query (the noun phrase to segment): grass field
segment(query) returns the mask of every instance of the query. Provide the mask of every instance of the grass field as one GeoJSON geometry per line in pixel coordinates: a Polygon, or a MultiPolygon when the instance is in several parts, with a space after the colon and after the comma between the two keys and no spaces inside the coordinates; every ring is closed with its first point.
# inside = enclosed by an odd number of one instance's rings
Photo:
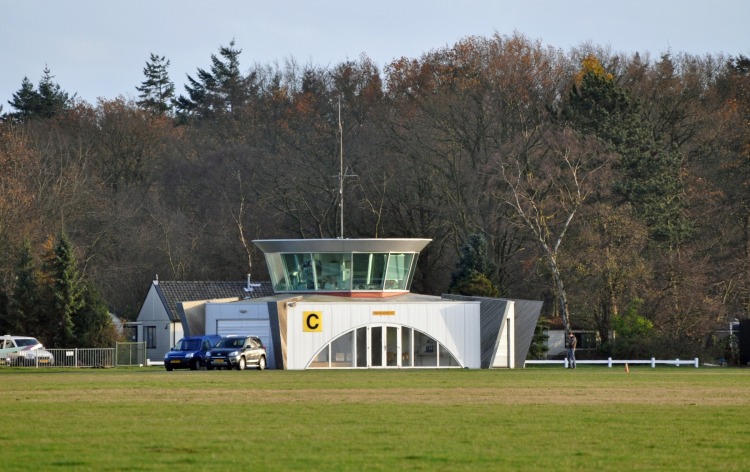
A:
{"type": "Polygon", "coordinates": [[[177,471],[358,470],[750,470],[750,369],[633,368],[629,370],[600,368],[537,368],[513,370],[225,371],[165,371],[158,368],[81,370],[10,368],[0,368],[2,411],[0,426],[0,467],[4,470],[173,470],[177,471]]]}

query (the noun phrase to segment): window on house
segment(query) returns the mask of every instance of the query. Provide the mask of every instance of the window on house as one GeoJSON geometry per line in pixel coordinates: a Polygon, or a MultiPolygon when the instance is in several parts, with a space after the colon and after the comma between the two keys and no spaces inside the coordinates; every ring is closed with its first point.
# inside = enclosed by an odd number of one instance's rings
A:
{"type": "Polygon", "coordinates": [[[581,332],[578,337],[579,338],[578,347],[582,349],[596,349],[598,346],[598,333],[594,332],[581,332]]]}
{"type": "Polygon", "coordinates": [[[144,326],[145,333],[146,347],[150,349],[156,348],[156,326],[144,326]]]}

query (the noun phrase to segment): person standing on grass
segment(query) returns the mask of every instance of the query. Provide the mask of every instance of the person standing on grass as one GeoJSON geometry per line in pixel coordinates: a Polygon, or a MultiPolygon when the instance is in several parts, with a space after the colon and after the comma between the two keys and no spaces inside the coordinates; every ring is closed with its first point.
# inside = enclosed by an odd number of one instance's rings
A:
{"type": "Polygon", "coordinates": [[[568,368],[576,369],[575,351],[577,344],[577,340],[575,336],[572,332],[569,332],[568,339],[568,352],[567,356],[568,362],[568,368]]]}

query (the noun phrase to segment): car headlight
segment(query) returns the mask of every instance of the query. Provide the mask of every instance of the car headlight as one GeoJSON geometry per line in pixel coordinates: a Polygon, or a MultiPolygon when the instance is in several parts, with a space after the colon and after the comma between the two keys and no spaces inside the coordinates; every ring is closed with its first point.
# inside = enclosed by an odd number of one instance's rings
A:
{"type": "Polygon", "coordinates": [[[239,351],[233,351],[228,354],[228,355],[234,357],[234,356],[238,356],[239,355],[239,351]]]}
{"type": "Polygon", "coordinates": [[[192,352],[188,353],[187,353],[185,357],[188,358],[192,358],[194,355],[194,353],[192,352]]]}

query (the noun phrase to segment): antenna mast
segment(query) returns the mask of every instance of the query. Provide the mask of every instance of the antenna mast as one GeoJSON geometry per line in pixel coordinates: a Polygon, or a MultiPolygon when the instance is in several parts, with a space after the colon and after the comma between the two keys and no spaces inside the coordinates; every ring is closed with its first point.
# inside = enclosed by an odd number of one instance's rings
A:
{"type": "Polygon", "coordinates": [[[341,118],[341,96],[339,96],[338,105],[338,125],[340,157],[340,170],[338,175],[339,181],[339,195],[340,217],[340,238],[344,239],[344,179],[348,177],[358,177],[353,174],[347,174],[344,167],[343,152],[343,128],[341,118]]]}
{"type": "Polygon", "coordinates": [[[340,144],[339,142],[340,156],[339,188],[340,197],[339,201],[340,211],[340,238],[344,239],[344,200],[343,202],[344,195],[343,191],[344,183],[343,151],[343,129],[341,119],[341,98],[339,95],[338,104],[338,121],[340,144]]]}

